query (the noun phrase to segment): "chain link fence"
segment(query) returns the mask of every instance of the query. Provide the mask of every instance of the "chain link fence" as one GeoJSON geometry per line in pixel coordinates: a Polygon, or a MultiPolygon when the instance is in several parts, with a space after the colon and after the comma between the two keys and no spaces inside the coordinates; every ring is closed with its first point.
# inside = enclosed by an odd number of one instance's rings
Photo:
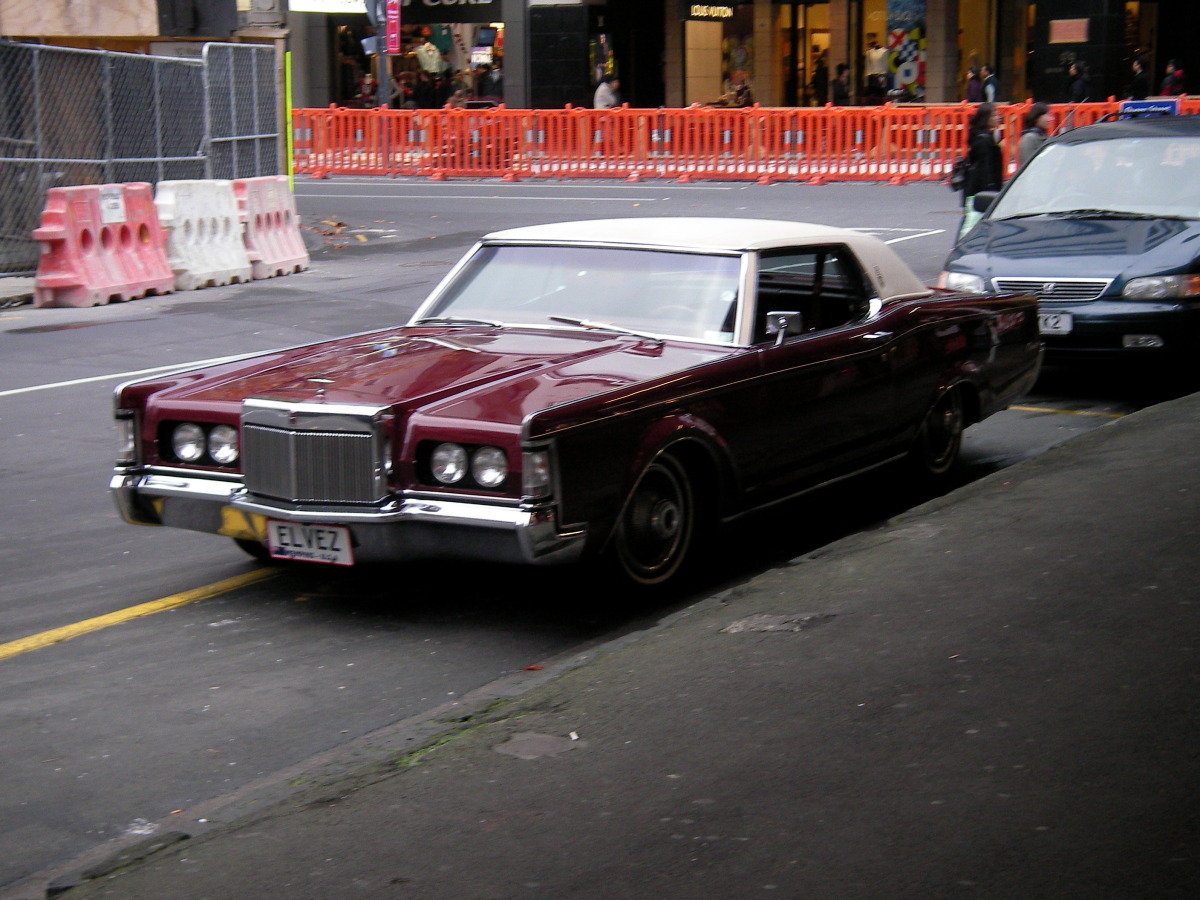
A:
{"type": "Polygon", "coordinates": [[[30,233],[38,226],[47,188],[56,186],[208,178],[239,178],[278,173],[280,141],[274,49],[254,44],[205,44],[199,60],[29,45],[0,40],[0,275],[28,274],[36,270],[39,248],[30,233]]]}

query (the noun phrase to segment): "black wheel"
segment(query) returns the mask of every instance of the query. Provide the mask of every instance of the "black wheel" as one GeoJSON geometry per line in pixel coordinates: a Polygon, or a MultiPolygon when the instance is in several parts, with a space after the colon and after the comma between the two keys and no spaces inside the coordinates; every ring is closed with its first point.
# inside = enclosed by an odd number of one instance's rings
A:
{"type": "Polygon", "coordinates": [[[274,562],[270,556],[266,545],[260,542],[252,540],[239,538],[234,538],[234,543],[243,551],[255,559],[262,562],[274,562]]]}
{"type": "Polygon", "coordinates": [[[964,408],[961,389],[952,388],[940,396],[928,413],[918,435],[912,457],[920,472],[929,477],[937,478],[945,475],[953,469],[959,458],[965,424],[964,408]]]}
{"type": "Polygon", "coordinates": [[[673,457],[664,454],[660,456],[645,470],[631,494],[621,515],[613,540],[613,555],[622,575],[640,585],[650,586],[663,584],[673,578],[683,566],[693,546],[697,529],[697,506],[695,494],[686,471],[673,457]]]}

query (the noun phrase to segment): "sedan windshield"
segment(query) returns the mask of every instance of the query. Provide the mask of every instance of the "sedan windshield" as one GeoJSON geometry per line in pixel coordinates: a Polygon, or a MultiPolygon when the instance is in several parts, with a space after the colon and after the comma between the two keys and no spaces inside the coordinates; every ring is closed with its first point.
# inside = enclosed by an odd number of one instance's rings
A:
{"type": "Polygon", "coordinates": [[[501,322],[515,324],[561,327],[570,320],[592,328],[604,324],[637,333],[679,337],[709,342],[732,343],[741,261],[737,255],[711,255],[650,250],[551,246],[483,246],[472,257],[422,319],[501,322]]]}
{"type": "Polygon", "coordinates": [[[988,216],[994,220],[1043,215],[1060,215],[1087,218],[1200,218],[1200,141],[1165,137],[1112,139],[1073,144],[1050,144],[1024,168],[988,216]]]}

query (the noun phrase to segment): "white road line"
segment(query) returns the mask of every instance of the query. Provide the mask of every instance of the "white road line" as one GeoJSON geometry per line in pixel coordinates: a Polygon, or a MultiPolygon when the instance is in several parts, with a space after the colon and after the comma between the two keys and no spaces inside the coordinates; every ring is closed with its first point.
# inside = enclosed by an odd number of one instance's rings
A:
{"type": "Polygon", "coordinates": [[[434,197],[424,194],[327,194],[305,193],[298,195],[298,199],[379,199],[383,200],[404,199],[445,199],[468,200],[517,200],[578,202],[582,200],[590,201],[635,202],[655,202],[664,198],[658,197],[559,197],[544,195],[507,195],[491,194],[469,195],[455,195],[439,194],[434,197]]]}
{"type": "Polygon", "coordinates": [[[175,371],[181,371],[195,367],[233,362],[272,352],[272,348],[244,354],[162,366],[140,370],[89,377],[60,382],[0,391],[0,398],[84,384],[113,380],[123,380],[136,378],[140,376],[175,371]]]}
{"type": "Polygon", "coordinates": [[[884,241],[885,244],[891,244],[925,237],[934,236],[945,233],[945,229],[939,229],[935,230],[931,230],[915,234],[902,237],[894,238],[884,241]]]}

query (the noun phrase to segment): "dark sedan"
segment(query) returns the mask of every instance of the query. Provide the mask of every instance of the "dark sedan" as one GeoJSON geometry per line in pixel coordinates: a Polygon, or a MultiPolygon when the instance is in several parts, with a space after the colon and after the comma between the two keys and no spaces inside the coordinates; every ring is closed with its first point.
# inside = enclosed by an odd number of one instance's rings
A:
{"type": "Polygon", "coordinates": [[[1033,291],[1040,299],[1040,326],[1049,360],[1099,358],[1192,360],[1200,347],[1200,117],[1162,117],[1109,122],[1074,130],[1049,142],[998,195],[977,195],[980,206],[996,200],[983,218],[952,250],[938,284],[957,290],[1033,291]]]}

